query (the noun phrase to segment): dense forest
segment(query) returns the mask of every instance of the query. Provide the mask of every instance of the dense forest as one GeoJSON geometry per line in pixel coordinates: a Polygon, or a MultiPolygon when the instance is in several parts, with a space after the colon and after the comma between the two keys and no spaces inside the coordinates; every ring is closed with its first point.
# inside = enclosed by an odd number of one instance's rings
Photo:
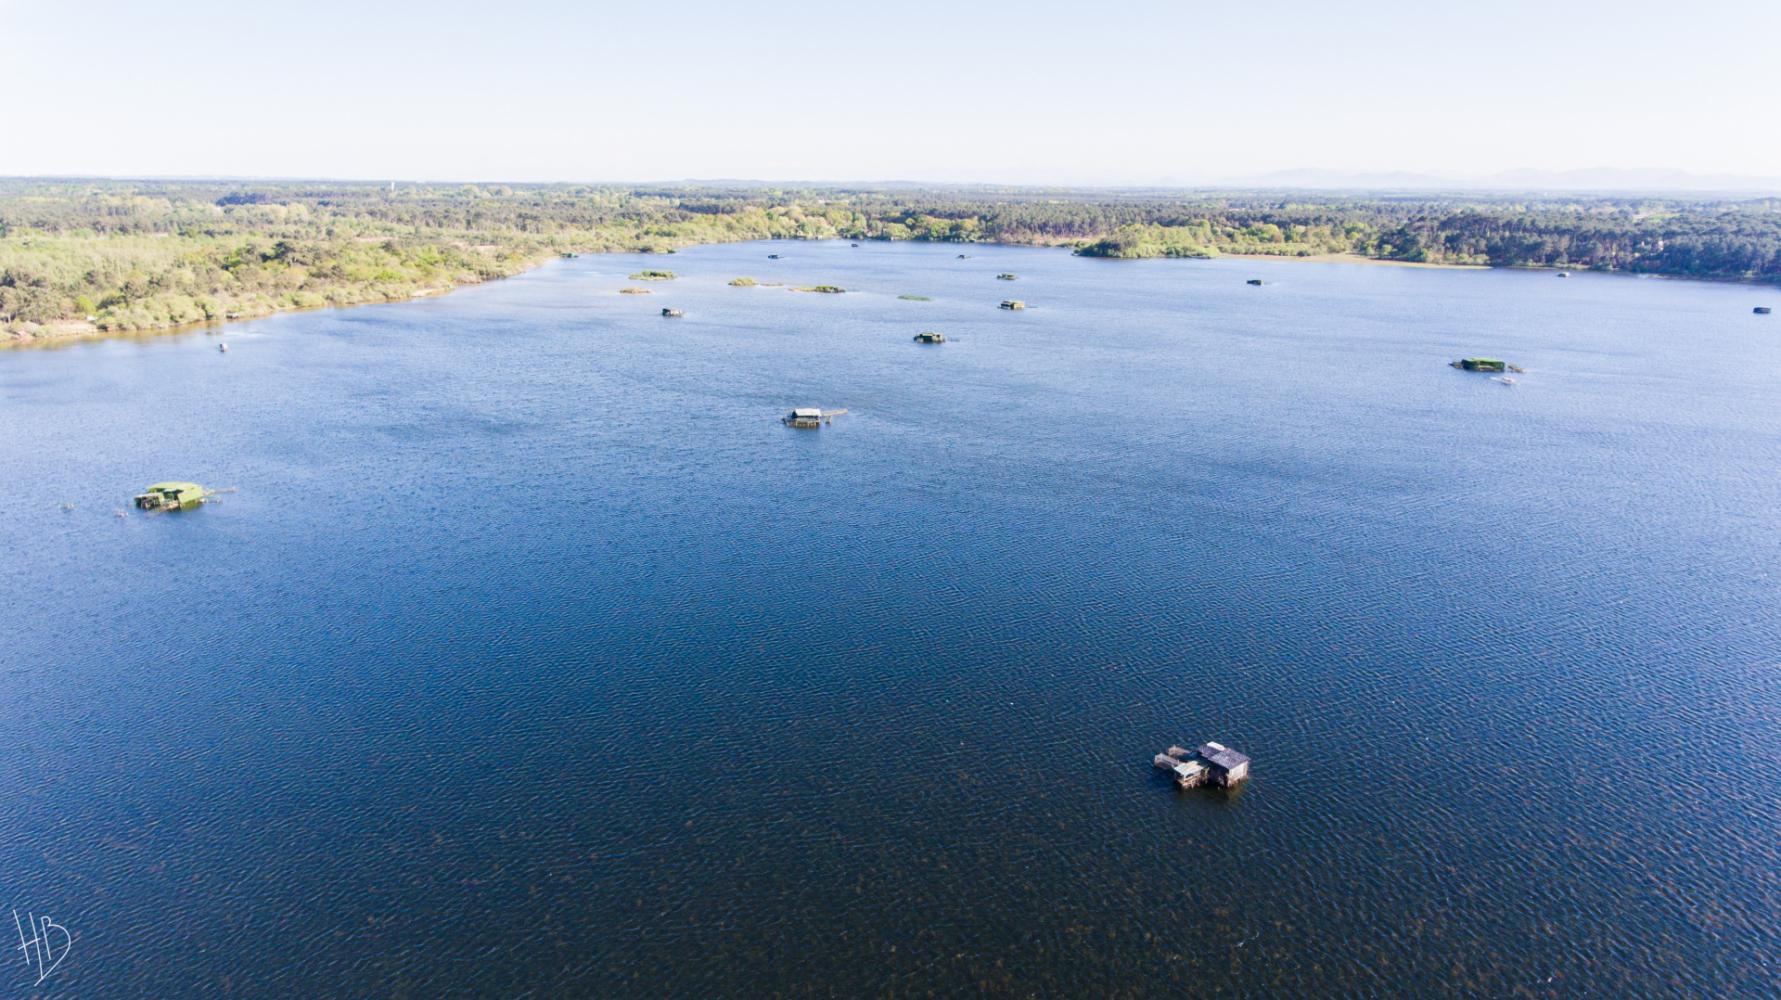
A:
{"type": "Polygon", "coordinates": [[[0,180],[0,326],[13,340],[156,328],[312,306],[400,299],[512,274],[560,253],[629,250],[663,252],[698,243],[755,239],[881,239],[1067,246],[1084,255],[1115,257],[1350,254],[1395,261],[1594,269],[1781,283],[1781,199],[1726,200],[1616,197],[1362,196],[1275,192],[1084,191],[980,188],[883,190],[815,187],[626,187],[543,185],[0,180]]]}

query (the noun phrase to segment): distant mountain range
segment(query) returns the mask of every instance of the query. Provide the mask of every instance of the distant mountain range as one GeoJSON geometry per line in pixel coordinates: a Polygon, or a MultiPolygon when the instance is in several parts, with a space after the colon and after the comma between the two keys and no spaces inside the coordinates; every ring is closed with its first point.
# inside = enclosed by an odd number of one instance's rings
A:
{"type": "Polygon", "coordinates": [[[1310,169],[1296,169],[1215,181],[1218,187],[1364,190],[1501,191],[1731,192],[1761,194],[1781,194],[1781,178],[1730,174],[1696,174],[1680,170],[1656,168],[1593,168],[1559,171],[1522,168],[1481,176],[1448,176],[1403,171],[1347,172],[1310,169]]]}

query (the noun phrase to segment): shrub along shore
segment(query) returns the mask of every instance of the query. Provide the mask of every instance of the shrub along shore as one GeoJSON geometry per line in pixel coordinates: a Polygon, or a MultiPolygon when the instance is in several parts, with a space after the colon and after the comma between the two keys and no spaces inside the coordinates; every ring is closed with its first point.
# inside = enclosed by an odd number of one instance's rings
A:
{"type": "Polygon", "coordinates": [[[568,252],[666,252],[696,244],[761,239],[877,239],[1070,247],[1079,254],[1114,258],[1208,257],[1231,253],[1310,258],[1343,255],[1397,262],[1594,269],[1729,280],[1781,282],[1781,199],[1644,198],[1627,196],[1521,197],[961,188],[894,192],[852,188],[640,187],[46,180],[0,180],[0,334],[13,343],[120,332],[163,329],[303,308],[405,299],[514,274],[568,252]]]}

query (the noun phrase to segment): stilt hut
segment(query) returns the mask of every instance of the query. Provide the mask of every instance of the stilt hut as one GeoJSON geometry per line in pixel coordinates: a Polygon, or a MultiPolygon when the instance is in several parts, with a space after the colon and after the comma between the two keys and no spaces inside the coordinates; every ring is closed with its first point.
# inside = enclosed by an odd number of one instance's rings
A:
{"type": "Polygon", "coordinates": [[[1186,789],[1209,785],[1230,788],[1248,779],[1250,759],[1245,755],[1216,742],[1208,742],[1191,751],[1179,746],[1171,746],[1153,759],[1154,766],[1173,775],[1178,787],[1186,789]]]}
{"type": "Polygon", "coordinates": [[[205,498],[206,492],[202,486],[188,482],[170,481],[151,485],[142,493],[134,497],[134,505],[140,509],[154,511],[187,509],[199,505],[205,498]]]}
{"type": "Polygon", "coordinates": [[[1476,357],[1472,358],[1465,358],[1449,363],[1454,367],[1468,371],[1489,372],[1504,372],[1508,366],[1505,362],[1498,359],[1476,357]]]}

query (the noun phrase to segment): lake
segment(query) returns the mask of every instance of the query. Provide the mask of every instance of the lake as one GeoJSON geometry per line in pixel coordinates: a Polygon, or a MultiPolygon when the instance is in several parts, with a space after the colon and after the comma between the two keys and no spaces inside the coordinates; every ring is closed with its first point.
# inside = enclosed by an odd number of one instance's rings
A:
{"type": "MultiPolygon", "coordinates": [[[[1751,314],[1775,289],[1627,277],[1271,261],[1105,261],[1031,248],[784,242],[702,247],[669,256],[585,256],[431,300],[272,317],[208,332],[0,353],[0,460],[10,484],[0,620],[0,903],[68,927],[74,943],[45,996],[1322,995],[1757,997],[1781,986],[1781,321],[1751,314]],[[1212,738],[1253,756],[1253,778],[1236,792],[1176,790],[1150,764],[1155,752],[1212,738]],[[236,489],[196,512],[115,515],[143,485],[170,478],[236,489]],[[1446,364],[1477,353],[1525,366],[1513,387],[1446,364]],[[780,425],[793,405],[849,410],[818,431],[780,425]],[[645,266],[678,271],[646,297],[616,294],[645,266]],[[794,286],[834,283],[844,296],[725,284],[741,275],[794,286]]],[[[26,995],[36,975],[8,951],[0,990],[26,995]]]]}

